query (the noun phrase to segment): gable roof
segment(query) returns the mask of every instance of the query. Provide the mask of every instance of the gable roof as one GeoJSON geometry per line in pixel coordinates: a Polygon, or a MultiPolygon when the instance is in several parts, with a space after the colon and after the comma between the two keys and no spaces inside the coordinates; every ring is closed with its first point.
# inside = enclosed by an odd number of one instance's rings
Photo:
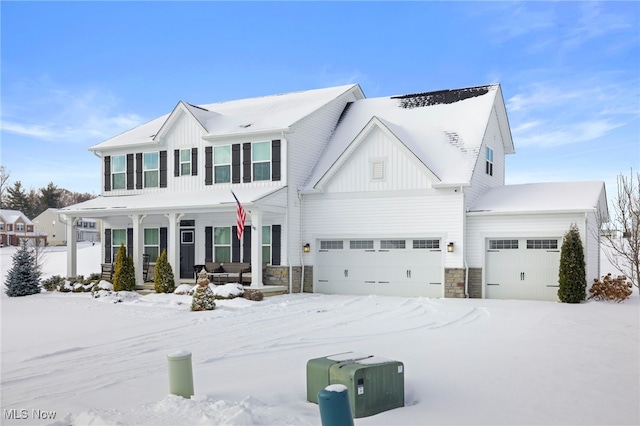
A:
{"type": "Polygon", "coordinates": [[[17,219],[22,219],[23,222],[28,225],[33,225],[33,222],[25,215],[21,211],[15,210],[2,209],[0,212],[0,216],[4,221],[5,223],[12,224],[16,223],[17,219]]]}
{"type": "Polygon", "coordinates": [[[534,183],[492,187],[479,197],[469,210],[470,213],[485,214],[518,213],[575,212],[590,212],[595,211],[604,217],[608,217],[605,184],[601,181],[534,183]]]}
{"type": "MultiPolygon", "coordinates": [[[[506,111],[503,107],[500,85],[489,85],[469,88],[387,97],[372,98],[354,101],[347,109],[305,185],[305,189],[315,188],[320,181],[349,149],[374,116],[412,152],[437,179],[437,183],[446,184],[464,184],[470,182],[491,113],[496,104],[501,104],[502,108],[498,107],[499,120],[506,121],[506,111]]],[[[513,152],[513,144],[510,133],[504,136],[505,152],[509,153],[513,152]]]]}
{"type": "Polygon", "coordinates": [[[278,131],[285,130],[323,106],[345,93],[351,91],[357,93],[359,97],[365,97],[358,84],[347,85],[275,95],[200,105],[194,105],[181,101],[171,113],[162,116],[100,143],[89,148],[91,151],[98,152],[105,150],[138,145],[153,145],[158,143],[156,136],[173,115],[183,110],[187,110],[208,134],[204,137],[215,138],[220,136],[250,134],[255,132],[278,131]]]}

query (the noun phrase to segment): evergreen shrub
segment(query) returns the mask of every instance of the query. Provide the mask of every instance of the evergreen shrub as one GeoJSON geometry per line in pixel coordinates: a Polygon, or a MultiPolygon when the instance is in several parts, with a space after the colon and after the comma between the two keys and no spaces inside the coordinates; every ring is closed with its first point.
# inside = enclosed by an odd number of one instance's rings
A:
{"type": "Polygon", "coordinates": [[[573,224],[565,235],[561,250],[559,273],[559,283],[558,296],[561,302],[566,303],[579,303],[585,300],[586,296],[586,273],[583,246],[577,226],[573,224]]]}
{"type": "Polygon", "coordinates": [[[175,277],[170,263],[168,262],[166,250],[163,249],[159,257],[157,258],[154,269],[154,288],[156,293],[173,293],[175,290],[175,277]]]}
{"type": "Polygon", "coordinates": [[[12,266],[8,272],[5,284],[5,293],[10,297],[24,296],[36,294],[41,292],[40,283],[40,274],[36,267],[36,260],[34,251],[28,248],[26,239],[21,239],[19,248],[12,257],[12,266]]]}
{"type": "Polygon", "coordinates": [[[113,278],[114,291],[134,291],[135,287],[135,270],[132,257],[126,255],[126,249],[123,242],[121,243],[116,258],[115,268],[113,278]]]}

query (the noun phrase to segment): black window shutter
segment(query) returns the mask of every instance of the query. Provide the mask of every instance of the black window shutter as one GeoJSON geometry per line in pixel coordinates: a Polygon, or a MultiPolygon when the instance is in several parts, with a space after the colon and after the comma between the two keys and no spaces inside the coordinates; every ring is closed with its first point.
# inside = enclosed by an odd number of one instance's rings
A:
{"type": "Polygon", "coordinates": [[[160,188],[166,188],[167,186],[167,151],[160,151],[160,177],[159,184],[160,188]]]}
{"type": "Polygon", "coordinates": [[[272,225],[272,248],[271,252],[272,258],[272,265],[281,265],[281,225],[272,225]]]}
{"type": "Polygon", "coordinates": [[[142,189],[143,187],[143,157],[142,153],[136,153],[136,189],[142,189]]]}
{"type": "Polygon", "coordinates": [[[134,155],[132,154],[127,154],[126,157],[126,184],[127,190],[131,190],[134,189],[134,155]]]}
{"type": "Polygon", "coordinates": [[[133,256],[133,228],[127,228],[127,239],[126,244],[127,256],[133,256]]]}
{"type": "Polygon", "coordinates": [[[272,140],[272,181],[281,181],[281,140],[272,140]]]}
{"type": "Polygon", "coordinates": [[[213,185],[213,150],[211,146],[207,146],[205,149],[205,185],[213,185]]]}
{"type": "Polygon", "coordinates": [[[205,228],[205,262],[212,262],[213,260],[213,227],[209,226],[208,226],[206,227],[205,228]]]}
{"type": "Polygon", "coordinates": [[[176,149],[174,151],[174,176],[176,177],[180,176],[180,150],[176,149]]]}
{"type": "Polygon", "coordinates": [[[237,236],[237,226],[233,226],[232,229],[232,262],[240,262],[240,241],[237,236]]]}
{"type": "Polygon", "coordinates": [[[251,233],[252,229],[251,226],[246,226],[244,229],[242,239],[243,237],[243,262],[251,263],[251,233]]]}
{"type": "Polygon", "coordinates": [[[197,176],[197,170],[198,161],[197,163],[198,155],[198,148],[193,147],[191,151],[191,172],[192,176],[197,176]]]}
{"type": "Polygon", "coordinates": [[[242,148],[243,150],[243,182],[251,182],[251,166],[252,162],[251,157],[251,143],[244,143],[242,148]]]}
{"type": "Polygon", "coordinates": [[[111,156],[105,156],[104,159],[104,190],[106,191],[110,191],[111,189],[111,171],[110,167],[111,161],[111,156]]]}
{"type": "Polygon", "coordinates": [[[112,236],[110,228],[105,228],[104,231],[104,237],[105,259],[105,263],[111,263],[112,254],[111,253],[112,249],[111,236],[112,236]]]}
{"type": "Polygon", "coordinates": [[[167,228],[165,227],[161,227],[160,230],[160,252],[164,251],[162,250],[167,250],[167,228]]]}
{"type": "Polygon", "coordinates": [[[241,164],[240,155],[241,153],[240,144],[233,144],[232,147],[232,183],[240,183],[240,162],[241,164]]]}

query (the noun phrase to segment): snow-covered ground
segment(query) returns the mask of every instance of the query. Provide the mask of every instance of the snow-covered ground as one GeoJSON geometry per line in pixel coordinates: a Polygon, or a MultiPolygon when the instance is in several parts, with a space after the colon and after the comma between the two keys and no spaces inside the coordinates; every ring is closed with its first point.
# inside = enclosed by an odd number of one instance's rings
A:
{"type": "MultiPolygon", "coordinates": [[[[356,425],[482,424],[640,425],[640,303],[636,293],[624,303],[588,302],[577,305],[544,302],[380,297],[376,296],[282,295],[255,302],[244,299],[221,300],[213,312],[189,312],[191,296],[165,295],[135,296],[121,303],[112,303],[109,298],[91,299],[90,294],[54,292],[9,299],[3,292],[0,301],[2,326],[1,379],[2,424],[107,425],[250,425],[320,425],[319,407],[306,401],[306,363],[309,359],[350,351],[372,354],[405,363],[405,407],[354,420],[356,425]],[[193,353],[195,396],[190,399],[169,395],[167,355],[183,349],[193,353]],[[36,419],[37,414],[55,415],[55,419],[36,419]]],[[[99,270],[100,247],[80,244],[78,272],[86,275],[99,270]]],[[[65,251],[53,250],[46,254],[45,276],[65,273],[65,251]]],[[[0,248],[2,283],[11,261],[12,248],[0,248]]]]}

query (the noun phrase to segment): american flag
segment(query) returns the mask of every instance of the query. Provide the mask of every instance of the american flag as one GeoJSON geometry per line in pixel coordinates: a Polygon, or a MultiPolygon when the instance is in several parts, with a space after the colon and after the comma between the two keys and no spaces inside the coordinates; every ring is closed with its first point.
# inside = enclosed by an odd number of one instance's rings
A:
{"type": "Polygon", "coordinates": [[[244,229],[244,225],[246,217],[246,213],[244,209],[235,194],[231,191],[232,194],[237,203],[237,211],[236,209],[237,215],[237,236],[239,240],[243,237],[242,236],[244,229]]]}

